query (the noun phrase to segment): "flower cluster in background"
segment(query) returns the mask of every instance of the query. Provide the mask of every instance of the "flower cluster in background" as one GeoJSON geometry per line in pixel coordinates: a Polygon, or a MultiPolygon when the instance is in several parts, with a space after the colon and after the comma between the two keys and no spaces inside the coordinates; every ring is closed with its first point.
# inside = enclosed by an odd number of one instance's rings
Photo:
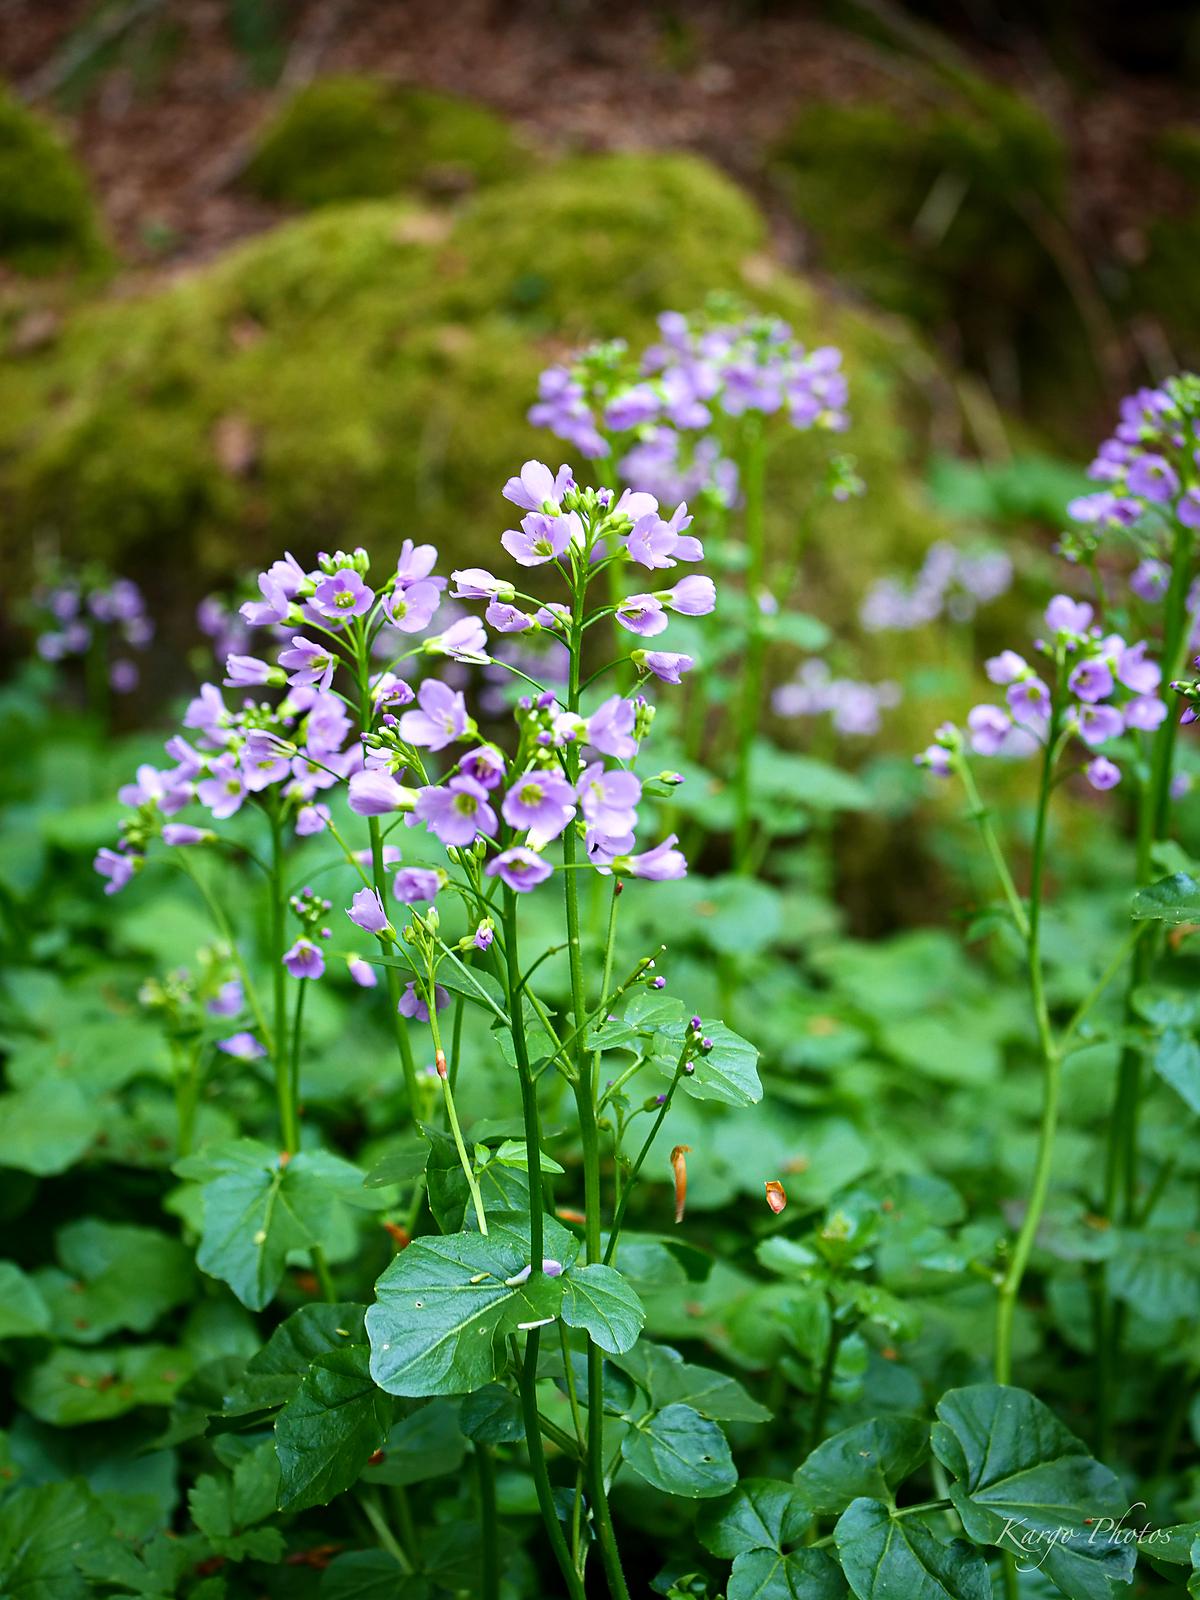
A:
{"type": "Polygon", "coordinates": [[[860,622],[868,632],[909,631],[928,625],[944,614],[957,623],[972,620],[979,606],[995,600],[1008,591],[1014,578],[1012,560],[1000,551],[966,552],[943,540],[930,547],[919,571],[910,583],[894,578],[880,578],[869,589],[860,607],[860,622]]]}
{"type": "Polygon", "coordinates": [[[131,579],[88,572],[65,577],[37,588],[32,598],[37,628],[36,650],[43,660],[53,662],[89,657],[99,650],[109,686],[117,693],[129,693],[139,684],[139,668],[127,651],[144,651],[153,638],[154,628],[140,587],[131,579]]]}
{"type": "Polygon", "coordinates": [[[1200,378],[1181,374],[1157,388],[1142,388],[1121,402],[1118,424],[1112,436],[1102,443],[1087,475],[1105,487],[1072,501],[1067,508],[1074,527],[1063,536],[1062,551],[1071,560],[1087,559],[1105,535],[1137,529],[1143,541],[1151,542],[1150,557],[1162,557],[1167,518],[1174,517],[1188,529],[1200,528],[1200,485],[1196,484],[1200,435],[1200,378]]]}
{"type": "Polygon", "coordinates": [[[786,717],[811,717],[828,715],[833,729],[842,735],[871,736],[881,729],[883,712],[897,707],[902,697],[899,685],[889,680],[871,683],[835,676],[824,660],[814,658],[805,662],[791,681],[776,688],[772,697],[773,708],[778,715],[786,717]]]}
{"type": "Polygon", "coordinates": [[[950,723],[939,729],[934,743],[915,759],[941,776],[952,771],[955,755],[966,747],[976,755],[1021,757],[1050,744],[1054,758],[1075,737],[1089,751],[1083,772],[1096,790],[1109,790],[1121,781],[1121,769],[1105,749],[1127,733],[1153,733],[1168,716],[1168,707],[1159,694],[1162,670],[1148,655],[1145,641],[1132,644],[1095,624],[1092,605],[1061,594],[1053,598],[1045,611],[1046,636],[1035,641],[1034,650],[1045,659],[1048,682],[1041,669],[1010,649],[986,661],[989,680],[1003,691],[1004,704],[983,703],[969,711],[965,736],[950,723]]]}
{"type": "MultiPolygon", "coordinates": [[[[637,484],[664,500],[694,500],[704,492],[727,506],[737,503],[740,475],[729,437],[743,418],[782,416],[793,428],[843,431],[847,425],[847,386],[838,349],[828,346],[809,351],[796,342],[788,325],[775,317],[732,315],[727,306],[695,319],[673,311],[658,317],[660,339],[636,359],[621,340],[594,346],[543,372],[529,421],[548,429],[592,461],[614,457],[621,481],[637,484]]],[[[832,489],[836,496],[859,492],[858,480],[847,462],[832,489]]]]}

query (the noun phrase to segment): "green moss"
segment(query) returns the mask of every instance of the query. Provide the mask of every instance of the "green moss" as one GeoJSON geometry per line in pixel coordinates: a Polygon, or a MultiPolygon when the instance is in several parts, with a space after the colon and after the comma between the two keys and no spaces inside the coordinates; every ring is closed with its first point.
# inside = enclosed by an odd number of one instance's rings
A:
{"type": "Polygon", "coordinates": [[[432,190],[474,188],[515,176],[529,161],[507,124],[478,103],[431,91],[399,88],[371,78],[346,76],[323,79],[293,95],[265,130],[247,168],[246,183],[266,199],[306,208],[358,199],[395,195],[409,189],[432,190]]]}
{"type": "Polygon", "coordinates": [[[32,276],[68,269],[100,270],[109,264],[109,253],[103,241],[95,209],[82,169],[51,127],[21,105],[0,86],[0,261],[12,269],[32,276]]]}
{"type": "MultiPolygon", "coordinates": [[[[855,422],[844,446],[857,453],[871,489],[866,503],[823,513],[815,534],[824,595],[837,615],[852,615],[867,563],[909,565],[937,532],[916,485],[923,391],[936,387],[928,359],[911,339],[872,317],[838,307],[804,281],[773,268],[762,254],[765,224],[745,195],[701,161],[679,155],[577,159],[479,196],[453,221],[384,201],[328,210],[282,226],[184,281],[140,300],[99,305],[69,316],[56,343],[0,367],[0,505],[15,561],[35,530],[51,530],[73,553],[102,555],[123,569],[160,559],[189,570],[189,584],[220,579],[289,547],[302,556],[333,542],[392,551],[405,534],[447,540],[457,562],[491,559],[506,517],[498,489],[518,462],[534,454],[558,460],[562,446],[523,421],[541,367],[580,337],[620,332],[634,342],[649,338],[659,309],[699,307],[712,289],[732,289],[789,318],[802,339],[846,349],[855,422]],[[219,445],[232,428],[252,445],[236,462],[219,445]]],[[[788,537],[826,443],[795,436],[780,448],[774,514],[778,537],[788,537]]]]}
{"type": "Polygon", "coordinates": [[[898,105],[807,105],[775,152],[774,172],[830,268],[877,304],[910,317],[923,329],[940,337],[968,367],[985,375],[1001,399],[1046,419],[1060,404],[1064,391],[1094,384],[1096,369],[1084,320],[1067,283],[1063,255],[1070,238],[1062,225],[1067,161],[1061,139],[1038,111],[1019,97],[978,80],[966,78],[949,98],[898,105]]]}

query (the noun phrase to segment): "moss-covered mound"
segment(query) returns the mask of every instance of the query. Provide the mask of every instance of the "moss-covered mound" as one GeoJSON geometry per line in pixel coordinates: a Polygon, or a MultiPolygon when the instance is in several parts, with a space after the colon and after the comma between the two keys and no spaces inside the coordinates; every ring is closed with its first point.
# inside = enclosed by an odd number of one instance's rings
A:
{"type": "Polygon", "coordinates": [[[361,199],[391,196],[410,189],[459,192],[513,177],[527,165],[529,159],[506,123],[482,106],[468,100],[428,90],[400,88],[372,78],[346,76],[323,79],[297,92],[266,127],[248,166],[244,181],[265,199],[305,208],[361,199]]]}
{"type": "MultiPolygon", "coordinates": [[[[563,446],[524,422],[540,368],[569,342],[603,333],[645,339],[660,308],[697,308],[712,289],[733,289],[789,317],[803,340],[844,346],[851,376],[854,423],[844,447],[856,452],[871,488],[867,501],[829,512],[829,587],[849,611],[866,571],[909,560],[936,534],[916,487],[914,432],[931,366],[914,344],[874,319],[837,308],[805,282],[774,269],[764,255],[765,225],[750,200],[707,164],[687,156],[582,157],[480,195],[454,219],[388,202],[333,208],[280,227],[189,279],[137,301],[94,306],[70,316],[53,346],[10,359],[0,367],[0,512],[14,559],[42,529],[73,550],[105,555],[124,570],[168,560],[214,579],[289,547],[301,555],[335,543],[392,549],[405,534],[449,540],[457,561],[490,559],[506,513],[497,491],[515,464],[532,454],[559,461],[563,446]]],[[[814,441],[797,437],[778,452],[784,488],[773,508],[780,537],[788,536],[811,486],[814,441]]]]}
{"type": "Polygon", "coordinates": [[[808,104],[776,151],[774,170],[829,269],[882,307],[902,313],[939,338],[965,365],[985,375],[1001,402],[1051,422],[1064,396],[1095,385],[1096,368],[1085,283],[1089,269],[1075,260],[1064,214],[1068,163],[1061,139],[1037,109],[1019,97],[979,80],[966,79],[904,104],[808,104]]]}
{"type": "Polygon", "coordinates": [[[103,270],[110,262],[86,179],[78,163],[49,125],[24,108],[0,85],[0,263],[22,274],[43,275],[66,269],[103,270]]]}

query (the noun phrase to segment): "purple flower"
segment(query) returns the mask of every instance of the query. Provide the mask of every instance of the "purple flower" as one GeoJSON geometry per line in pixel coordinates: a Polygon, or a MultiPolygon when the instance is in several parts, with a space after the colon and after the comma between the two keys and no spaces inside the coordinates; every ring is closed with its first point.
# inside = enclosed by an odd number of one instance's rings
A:
{"type": "Polygon", "coordinates": [[[295,822],[295,832],[298,837],[310,837],[324,830],[331,820],[331,814],[328,805],[318,803],[302,805],[297,812],[295,822]]]}
{"type": "Polygon", "coordinates": [[[1146,659],[1147,643],[1143,641],[1135,645],[1122,649],[1118,657],[1116,670],[1118,678],[1122,684],[1136,694],[1150,694],[1160,685],[1162,675],[1160,667],[1152,661],[1146,659]]]}
{"type": "Polygon", "coordinates": [[[680,879],[687,875],[687,864],[684,855],[676,848],[677,836],[672,834],[649,851],[622,858],[621,864],[627,872],[634,876],[652,881],[664,881],[680,879]]]}
{"type": "Polygon", "coordinates": [[[632,653],[631,658],[639,669],[651,673],[663,682],[670,684],[679,684],[682,680],[682,676],[694,667],[694,659],[686,654],[662,651],[649,651],[637,650],[632,653]]]}
{"type": "Polygon", "coordinates": [[[633,733],[636,722],[636,709],[633,703],[615,694],[604,702],[587,721],[586,742],[596,750],[617,760],[629,760],[636,756],[638,745],[633,733]]]}
{"type": "Polygon", "coordinates": [[[489,917],[478,924],[472,939],[473,946],[482,951],[488,950],[492,945],[494,938],[494,925],[489,917]]]}
{"type": "Polygon", "coordinates": [[[317,685],[322,691],[329,690],[336,664],[335,657],[328,649],[301,636],[295,636],[292,640],[292,649],[280,651],[279,664],[288,671],[288,684],[294,687],[317,685]]]}
{"type": "Polygon", "coordinates": [[[258,575],[258,586],[263,597],[263,601],[248,601],[239,608],[241,617],[251,626],[265,626],[283,623],[287,618],[290,606],[290,596],[281,584],[269,572],[258,575]]]}
{"type": "Polygon", "coordinates": [[[378,977],[372,965],[365,959],[357,955],[347,957],[347,968],[350,976],[357,985],[364,988],[375,988],[378,983],[378,977]]]}
{"type": "Polygon", "coordinates": [[[1068,596],[1060,594],[1051,599],[1045,613],[1046,626],[1054,633],[1085,634],[1092,621],[1093,607],[1086,602],[1077,602],[1068,596]]]}
{"type": "Polygon", "coordinates": [[[352,922],[365,931],[378,935],[391,932],[391,927],[377,890],[363,886],[353,897],[351,906],[346,913],[352,922]]]}
{"type": "Polygon", "coordinates": [[[227,659],[225,685],[232,687],[247,687],[280,684],[284,681],[284,675],[276,668],[257,658],[241,655],[230,655],[227,659]]]}
{"type": "Polygon", "coordinates": [[[511,599],[514,592],[513,583],[497,578],[484,568],[468,568],[453,571],[451,577],[455,587],[449,592],[452,599],[511,599]]]}
{"type": "Polygon", "coordinates": [[[241,981],[235,977],[222,984],[217,993],[208,1003],[207,1011],[214,1016],[230,1017],[235,1016],[242,1010],[244,1003],[244,994],[241,981]]]}
{"type": "Polygon", "coordinates": [[[426,640],[423,647],[426,653],[445,655],[462,662],[486,662],[490,659],[487,653],[487,635],[482,623],[477,617],[469,616],[457,620],[441,634],[426,640]]]}
{"type": "Polygon", "coordinates": [[[398,587],[384,598],[383,609],[390,623],[400,631],[406,633],[420,632],[428,626],[437,610],[441,599],[441,592],[436,581],[417,581],[404,588],[398,587]]]}
{"type": "Polygon", "coordinates": [[[1143,454],[1136,458],[1131,465],[1126,480],[1128,492],[1156,504],[1165,504],[1179,492],[1180,485],[1178,475],[1164,457],[1154,454],[1143,454]]]}
{"type": "Polygon", "coordinates": [[[1014,716],[1019,721],[1046,721],[1050,714],[1050,692],[1047,685],[1037,676],[1032,676],[1013,683],[1008,689],[1006,698],[1014,716]]]}
{"type": "Polygon", "coordinates": [[[527,631],[534,626],[533,618],[513,604],[493,598],[486,607],[485,616],[488,625],[500,633],[518,633],[527,631]]]}
{"type": "Polygon", "coordinates": [[[519,530],[506,530],[501,537],[501,542],[506,551],[522,566],[531,567],[540,565],[562,556],[567,550],[574,534],[582,539],[582,526],[576,514],[550,515],[537,511],[522,518],[519,530]]]}
{"type": "Polygon", "coordinates": [[[968,714],[967,723],[971,736],[971,747],[977,753],[986,757],[1000,755],[1013,725],[1007,713],[993,705],[983,704],[975,707],[968,714]]]}
{"type": "Polygon", "coordinates": [[[1105,756],[1096,756],[1085,766],[1085,774],[1092,787],[1101,792],[1114,788],[1121,780],[1121,772],[1119,767],[1105,756]]]}
{"type": "Polygon", "coordinates": [[[253,1033],[243,1031],[234,1034],[218,1042],[218,1049],[236,1059],[246,1062],[265,1057],[267,1053],[265,1048],[253,1033]]]}
{"type": "Polygon", "coordinates": [[[1104,705],[1084,704],[1077,709],[1078,730],[1080,737],[1090,746],[1094,747],[1120,735],[1123,730],[1124,724],[1121,712],[1112,706],[1104,705]]]}
{"type": "Polygon", "coordinates": [[[517,892],[528,892],[551,876],[552,868],[539,854],[525,847],[515,847],[501,853],[490,860],[485,870],[488,876],[497,876],[511,889],[517,892]]]}
{"type": "Polygon", "coordinates": [[[914,763],[926,767],[935,777],[949,777],[951,770],[951,754],[943,745],[931,744],[923,751],[913,757],[914,763]]]}
{"type": "Polygon", "coordinates": [[[461,771],[489,790],[498,787],[503,781],[506,769],[505,759],[501,751],[491,744],[484,744],[469,752],[460,759],[459,766],[461,771]]]}
{"type": "Polygon", "coordinates": [[[354,568],[341,568],[333,574],[325,576],[318,582],[310,603],[313,609],[326,618],[336,621],[365,614],[371,608],[375,597],[374,593],[363,581],[359,573],[354,568]]]}
{"type": "Polygon", "coordinates": [[[551,473],[549,468],[539,461],[531,460],[524,463],[518,477],[509,478],[502,491],[503,496],[521,508],[530,511],[541,511],[546,504],[561,506],[563,497],[574,484],[572,469],[566,465],[561,466],[557,475],[551,473]]]}
{"type": "Polygon", "coordinates": [[[283,963],[291,975],[297,979],[319,979],[325,970],[325,962],[322,950],[310,939],[302,937],[298,939],[283,957],[283,963]]]}
{"type": "MultiPolygon", "coordinates": [[[[401,1015],[423,1022],[428,1022],[430,1017],[427,1001],[417,989],[415,983],[411,982],[406,985],[398,1003],[397,1009],[401,1015]]],[[[434,991],[435,1008],[440,1013],[449,1003],[449,995],[445,988],[439,984],[435,984],[434,991]]]]}
{"type": "Polygon", "coordinates": [[[104,891],[106,895],[111,895],[119,892],[129,883],[141,864],[142,857],[133,853],[123,853],[104,847],[97,852],[93,862],[94,868],[100,875],[108,879],[104,891]]]}
{"type": "Polygon", "coordinates": [[[711,578],[698,574],[692,574],[680,580],[673,589],[664,593],[662,599],[670,609],[682,615],[701,616],[713,612],[716,602],[716,589],[711,578]]]}
{"type": "Polygon", "coordinates": [[[1133,697],[1123,708],[1125,724],[1128,728],[1150,732],[1158,728],[1168,715],[1168,707],[1164,701],[1153,695],[1133,697]]]}
{"type": "Polygon", "coordinates": [[[386,815],[401,810],[411,810],[412,791],[399,784],[391,774],[380,769],[366,769],[353,775],[349,781],[349,807],[354,814],[367,817],[386,815]]]}
{"type": "Polygon", "coordinates": [[[1103,701],[1112,693],[1115,686],[1113,676],[1107,665],[1097,656],[1079,662],[1071,672],[1068,681],[1069,689],[1081,700],[1091,702],[1103,701]]]}
{"type": "Polygon", "coordinates": [[[1176,514],[1180,522],[1190,529],[1200,528],[1200,489],[1193,487],[1184,491],[1176,506],[1176,514]]]}
{"type": "Polygon", "coordinates": [[[641,780],[634,774],[624,770],[608,770],[599,762],[587,767],[579,779],[578,793],[584,817],[589,826],[601,834],[614,835],[631,833],[636,825],[636,807],[641,797],[641,780]]]}
{"type": "Polygon", "coordinates": [[[404,712],[400,720],[400,737],[408,743],[438,751],[465,735],[473,725],[468,717],[464,696],[435,679],[426,679],[419,688],[417,698],[419,709],[404,712]]]}
{"type": "MultiPolygon", "coordinates": [[[[1170,583],[1170,569],[1166,563],[1153,558],[1146,558],[1141,561],[1130,576],[1129,586],[1133,593],[1146,602],[1153,603],[1162,599],[1166,593],[1170,583]]],[[[1181,520],[1185,520],[1182,515],[1183,501],[1180,505],[1181,520]]],[[[1187,492],[1195,495],[1196,490],[1187,492]]]]}
{"type": "Polygon", "coordinates": [[[664,570],[676,565],[673,554],[678,541],[678,535],[656,512],[638,519],[626,540],[625,547],[632,560],[651,570],[664,570]]]}
{"type": "Polygon", "coordinates": [[[133,661],[124,658],[112,661],[109,671],[109,684],[115,692],[121,694],[132,693],[140,681],[139,669],[133,661]]]}
{"type": "Polygon", "coordinates": [[[643,593],[629,596],[620,604],[615,613],[616,622],[628,631],[646,637],[656,636],[667,628],[669,621],[661,601],[655,595],[643,593]]]}
{"type": "Polygon", "coordinates": [[[488,801],[488,792],[471,778],[460,775],[451,779],[446,786],[425,788],[418,792],[415,814],[445,845],[464,846],[472,843],[479,833],[493,837],[497,829],[497,819],[488,801]]]}
{"type": "Polygon", "coordinates": [[[535,830],[541,844],[558,836],[574,814],[575,793],[570,784],[560,773],[545,769],[532,769],[514,781],[506,794],[501,807],[503,818],[514,828],[535,830]]]}
{"type": "Polygon", "coordinates": [[[243,778],[235,759],[230,753],[220,757],[211,765],[208,776],[197,783],[197,798],[209,809],[216,820],[224,820],[235,814],[240,808],[247,792],[243,778]]]}
{"type": "Polygon", "coordinates": [[[169,823],[164,825],[162,832],[163,843],[173,847],[205,844],[214,839],[215,835],[209,830],[199,828],[192,825],[179,823],[169,823]]]}
{"type": "Polygon", "coordinates": [[[437,558],[437,548],[430,544],[414,545],[413,540],[405,538],[397,564],[396,579],[396,589],[404,590],[431,577],[437,558]]]}
{"type": "Polygon", "coordinates": [[[415,867],[403,867],[397,873],[393,881],[393,893],[397,901],[409,905],[421,903],[432,903],[442,887],[442,879],[438,870],[415,867]]]}
{"type": "Polygon", "coordinates": [[[1170,789],[1170,795],[1173,800],[1180,800],[1190,792],[1193,780],[1189,774],[1183,773],[1177,773],[1171,778],[1170,789]]]}

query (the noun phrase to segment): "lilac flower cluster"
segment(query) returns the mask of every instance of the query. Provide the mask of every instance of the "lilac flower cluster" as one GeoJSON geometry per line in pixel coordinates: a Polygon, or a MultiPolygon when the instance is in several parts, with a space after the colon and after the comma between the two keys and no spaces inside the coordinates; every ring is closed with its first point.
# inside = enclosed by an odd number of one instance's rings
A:
{"type": "Polygon", "coordinates": [[[970,621],[979,606],[1001,597],[1011,586],[1014,571],[1010,557],[999,551],[970,552],[960,550],[945,540],[932,545],[911,584],[892,578],[879,579],[868,591],[860,608],[860,622],[868,632],[911,631],[931,623],[944,613],[956,622],[970,621]]]}
{"type": "Polygon", "coordinates": [[[978,756],[1023,756],[1050,743],[1055,759],[1070,738],[1078,738],[1090,753],[1083,772],[1096,790],[1109,790],[1121,781],[1121,769],[1104,749],[1124,734],[1153,733],[1169,713],[1158,692],[1162,677],[1161,669],[1148,655],[1146,641],[1131,644],[1095,625],[1092,605],[1061,594],[1052,599],[1045,613],[1046,638],[1035,640],[1034,649],[1048,661],[1049,684],[1039,668],[1011,649],[987,660],[986,671],[991,682],[1004,690],[1004,705],[979,704],[968,713],[966,735],[949,723],[938,729],[935,742],[914,759],[940,776],[952,772],[956,756],[968,748],[978,756]]]}
{"type": "MultiPolygon", "coordinates": [[[[1121,402],[1118,424],[1112,436],[1102,444],[1087,474],[1104,487],[1071,501],[1067,511],[1075,527],[1063,537],[1062,552],[1073,561],[1087,556],[1106,534],[1138,529],[1144,539],[1153,541],[1165,518],[1173,516],[1187,528],[1200,529],[1200,378],[1187,374],[1172,378],[1158,388],[1142,388],[1121,402]]],[[[1162,549],[1154,548],[1150,555],[1162,555],[1162,549]]]]}
{"type": "Polygon", "coordinates": [[[803,664],[792,681],[776,688],[772,697],[773,708],[780,716],[795,717],[828,715],[833,728],[842,735],[871,736],[879,731],[884,711],[892,709],[900,703],[901,691],[898,684],[886,680],[874,684],[835,676],[825,661],[813,658],[803,664]]]}
{"type": "MultiPolygon", "coordinates": [[[[713,580],[691,571],[660,590],[640,590],[617,604],[586,611],[587,585],[606,567],[660,573],[704,557],[683,504],[667,517],[647,492],[579,489],[570,469],[528,462],[502,491],[522,515],[499,541],[520,568],[546,568],[568,581],[571,603],[543,602],[483,568],[458,568],[448,581],[435,575],[436,550],[405,540],[395,571],[376,583],[366,551],[324,555],[308,572],[289,554],[258,577],[260,598],[241,607],[243,622],[269,637],[283,628],[286,642],[273,656],[232,654],[226,664],[226,687],[277,690],[275,703],[251,697],[232,710],[217,686],[207,683],[186,711],[185,730],[167,742],[170,768],[142,767],[120,796],[133,810],[118,848],[99,851],[95,865],[115,893],[139,870],[152,840],[176,847],[211,843],[213,829],[252,802],[302,835],[328,830],[365,882],[346,912],[353,924],[386,945],[398,938],[382,875],[370,880],[367,865],[392,872],[391,897],[399,907],[430,906],[449,885],[462,895],[478,924],[470,940],[480,950],[490,945],[489,880],[523,894],[549,879],[555,867],[546,850],[570,828],[576,829],[589,865],[601,873],[660,880],[684,876],[687,866],[673,835],[646,849],[636,843],[643,784],[633,767],[654,712],[643,695],[608,694],[585,710],[577,693],[548,688],[523,696],[515,710],[515,738],[508,753],[481,736],[461,687],[429,675],[414,688],[400,673],[418,658],[485,664],[493,662],[484,623],[470,613],[431,633],[443,597],[486,603],[485,620],[500,634],[540,633],[559,643],[577,663],[588,623],[606,615],[644,639],[661,635],[673,614],[700,616],[714,610],[713,580]],[[404,865],[394,844],[366,856],[345,846],[329,806],[336,790],[344,790],[350,813],[366,820],[393,817],[425,832],[444,850],[446,866],[404,865]],[[174,820],[192,804],[208,813],[203,824],[174,820]]],[[[329,905],[307,891],[291,903],[303,932],[282,958],[293,978],[312,979],[324,973],[329,905]]],[[[687,655],[654,648],[632,653],[641,680],[677,683],[692,664],[687,655]]],[[[420,1018],[425,1002],[416,990],[401,997],[401,1013],[420,1018]]],[[[370,964],[351,957],[351,976],[370,986],[370,964]]]]}
{"type": "MultiPolygon", "coordinates": [[[[529,421],[546,428],[593,461],[618,455],[617,469],[623,482],[639,484],[663,499],[693,499],[706,492],[725,505],[737,503],[738,468],[721,443],[722,425],[750,416],[783,416],[797,430],[816,428],[839,432],[847,428],[847,390],[840,352],[831,346],[808,351],[796,342],[788,325],[776,318],[728,314],[691,319],[678,312],[663,313],[658,320],[660,338],[635,361],[622,341],[594,346],[543,372],[529,421]]],[[[837,494],[856,492],[853,474],[848,471],[837,494]]]]}
{"type": "Polygon", "coordinates": [[[40,587],[32,598],[40,622],[36,648],[43,661],[56,662],[87,656],[101,641],[108,658],[107,671],[110,687],[118,693],[130,693],[139,682],[138,666],[124,650],[144,651],[153,637],[154,627],[138,584],[127,578],[110,579],[86,573],[40,587]]]}

